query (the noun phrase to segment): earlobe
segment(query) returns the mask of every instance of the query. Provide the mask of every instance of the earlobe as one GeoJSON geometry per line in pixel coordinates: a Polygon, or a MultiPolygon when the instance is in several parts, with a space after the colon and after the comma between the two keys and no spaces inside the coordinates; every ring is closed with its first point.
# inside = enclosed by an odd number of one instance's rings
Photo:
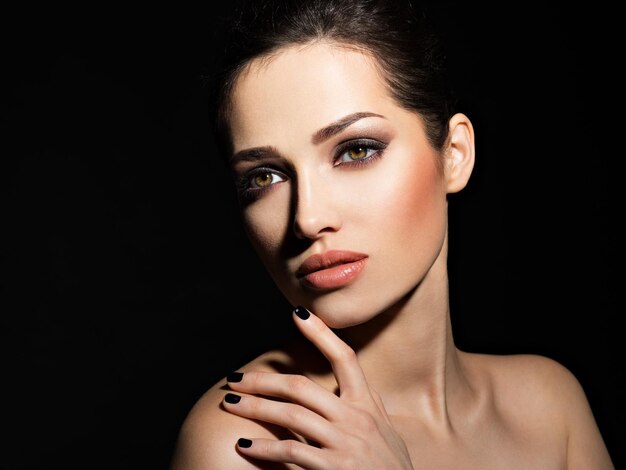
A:
{"type": "Polygon", "coordinates": [[[468,117],[460,112],[450,118],[449,123],[449,134],[447,146],[445,152],[445,167],[446,189],[447,193],[454,193],[459,191],[465,187],[468,182],[472,172],[474,164],[475,153],[474,132],[472,124],[468,117]]]}

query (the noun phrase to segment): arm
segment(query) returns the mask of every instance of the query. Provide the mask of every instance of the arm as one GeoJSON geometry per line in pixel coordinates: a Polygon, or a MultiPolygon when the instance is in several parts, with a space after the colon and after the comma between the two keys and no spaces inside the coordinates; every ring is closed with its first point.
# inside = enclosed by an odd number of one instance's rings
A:
{"type": "Polygon", "coordinates": [[[567,470],[575,470],[593,469],[602,470],[611,470],[615,469],[604,442],[581,384],[569,371],[565,370],[562,373],[562,379],[565,389],[568,436],[567,453],[567,470]]]}

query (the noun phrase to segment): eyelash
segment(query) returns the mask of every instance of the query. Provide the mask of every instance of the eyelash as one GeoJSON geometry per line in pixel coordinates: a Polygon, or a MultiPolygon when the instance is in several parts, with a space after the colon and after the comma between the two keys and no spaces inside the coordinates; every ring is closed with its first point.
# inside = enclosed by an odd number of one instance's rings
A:
{"type": "MultiPolygon", "coordinates": [[[[355,139],[341,143],[335,153],[333,160],[334,167],[344,166],[353,167],[362,167],[370,164],[382,157],[387,144],[376,140],[368,139],[355,139]],[[348,151],[356,148],[375,151],[371,155],[361,159],[348,162],[338,162],[341,156],[348,151]]],[[[265,174],[279,175],[280,177],[287,178],[285,173],[274,168],[268,167],[258,167],[246,173],[239,178],[236,183],[238,192],[243,201],[252,201],[257,199],[273,187],[276,183],[271,184],[265,188],[252,188],[251,183],[254,177],[265,174]]]]}
{"type": "Polygon", "coordinates": [[[333,160],[336,166],[341,166],[346,165],[351,166],[361,166],[370,164],[382,156],[384,150],[386,149],[387,145],[380,141],[368,139],[357,139],[344,142],[338,148],[333,160]],[[369,150],[374,150],[374,153],[368,157],[350,162],[337,163],[340,157],[347,151],[355,148],[359,148],[369,150]]]}
{"type": "Polygon", "coordinates": [[[236,184],[238,193],[244,201],[250,201],[256,199],[271,188],[275,183],[265,188],[252,188],[251,185],[252,180],[257,176],[266,174],[279,175],[284,178],[287,178],[283,172],[271,167],[258,167],[246,173],[237,179],[236,184]]]}

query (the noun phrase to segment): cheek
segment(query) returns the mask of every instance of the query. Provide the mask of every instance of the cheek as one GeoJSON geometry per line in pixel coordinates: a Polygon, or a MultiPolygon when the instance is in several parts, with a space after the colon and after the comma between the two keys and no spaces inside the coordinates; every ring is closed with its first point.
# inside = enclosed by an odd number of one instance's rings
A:
{"type": "Polygon", "coordinates": [[[242,214],[245,229],[250,240],[254,248],[264,262],[269,262],[275,254],[279,252],[288,229],[289,213],[288,189],[284,188],[276,188],[269,194],[244,209],[242,214]]]}
{"type": "Polygon", "coordinates": [[[435,164],[434,156],[422,157],[411,156],[406,159],[407,163],[386,176],[383,183],[378,186],[378,190],[369,193],[372,198],[369,202],[370,214],[375,213],[377,222],[380,226],[385,228],[383,234],[387,239],[392,238],[396,241],[404,244],[415,241],[416,237],[422,241],[436,240],[440,238],[442,229],[445,225],[445,189],[442,183],[442,179],[435,164]]]}
{"type": "Polygon", "coordinates": [[[441,228],[445,220],[445,193],[442,188],[437,170],[433,166],[429,168],[421,168],[413,173],[414,178],[405,178],[404,184],[399,186],[396,197],[399,202],[396,206],[396,211],[394,220],[398,227],[398,235],[412,240],[416,233],[421,234],[420,238],[439,238],[441,228]]]}

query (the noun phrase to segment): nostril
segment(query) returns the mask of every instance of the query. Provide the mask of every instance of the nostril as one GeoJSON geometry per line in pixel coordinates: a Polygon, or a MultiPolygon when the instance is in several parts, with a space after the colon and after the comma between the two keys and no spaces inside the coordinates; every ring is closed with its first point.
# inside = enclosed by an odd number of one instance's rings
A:
{"type": "Polygon", "coordinates": [[[320,217],[309,217],[308,219],[296,218],[294,226],[294,232],[297,237],[301,239],[316,239],[325,233],[334,232],[339,229],[339,224],[328,220],[324,220],[320,217]]]}

